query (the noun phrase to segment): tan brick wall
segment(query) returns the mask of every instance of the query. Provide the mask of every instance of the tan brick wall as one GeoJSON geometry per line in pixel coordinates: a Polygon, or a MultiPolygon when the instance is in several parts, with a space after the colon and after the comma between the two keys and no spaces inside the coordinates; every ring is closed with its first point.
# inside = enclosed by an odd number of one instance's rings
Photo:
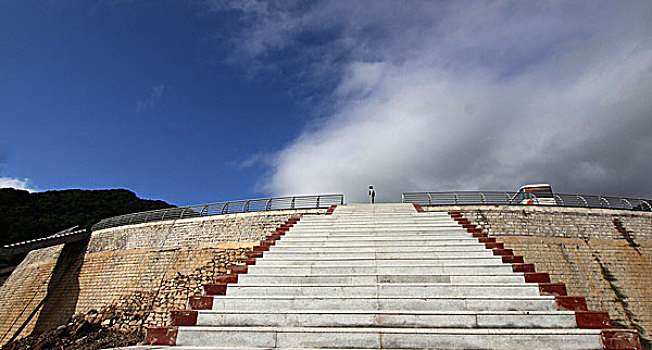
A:
{"type": "Polygon", "coordinates": [[[166,324],[168,312],[173,309],[184,309],[189,296],[199,294],[203,285],[214,281],[214,277],[226,273],[228,264],[245,257],[244,253],[250,249],[246,248],[232,249],[210,248],[186,248],[165,251],[144,249],[96,253],[87,255],[79,282],[81,291],[75,313],[87,313],[93,309],[104,315],[107,308],[117,308],[116,313],[140,312],[142,317],[132,317],[128,314],[113,318],[120,322],[126,322],[125,327],[161,326],[166,324]],[[104,280],[104,276],[114,276],[112,280],[104,280]]]}
{"type": "Polygon", "coordinates": [[[462,210],[468,219],[482,227],[492,234],[525,236],[585,238],[625,239],[623,233],[619,232],[613,221],[618,219],[627,231],[637,240],[652,240],[652,212],[647,212],[605,209],[534,206],[508,206],[487,205],[483,206],[439,206],[425,207],[424,210],[435,211],[462,210]]]}
{"type": "MultiPolygon", "coordinates": [[[[0,344],[4,344],[22,327],[19,337],[55,327],[63,322],[74,313],[83,313],[119,304],[137,295],[147,295],[154,301],[161,290],[171,290],[161,285],[167,283],[188,283],[178,276],[203,276],[199,279],[211,278],[205,267],[213,265],[212,273],[224,273],[226,261],[237,259],[243,250],[251,247],[290,217],[297,214],[323,214],[327,210],[283,210],[278,211],[231,214],[134,225],[106,229],[93,232],[89,241],[74,245],[50,247],[31,252],[27,257],[0,288],[0,338],[0,344]],[[62,249],[67,253],[60,256],[62,249]]],[[[177,297],[167,296],[164,300],[172,300],[170,305],[157,305],[148,319],[149,324],[162,323],[165,313],[162,309],[184,302],[189,292],[175,292],[177,297]]]]}
{"type": "Polygon", "coordinates": [[[561,282],[566,284],[569,295],[585,296],[590,309],[608,311],[612,320],[619,325],[640,329],[644,342],[652,339],[652,213],[605,209],[598,209],[522,206],[492,206],[425,207],[427,211],[461,210],[468,219],[482,227],[491,235],[502,240],[507,248],[513,249],[516,255],[522,255],[527,262],[535,263],[537,271],[548,272],[553,282],[561,282]]]}
{"type": "Polygon", "coordinates": [[[310,214],[325,213],[325,210],[283,210],[281,211],[259,212],[221,215],[132,225],[105,229],[93,232],[88,249],[89,253],[114,250],[145,248],[164,248],[202,246],[215,247],[230,243],[251,242],[260,240],[265,234],[272,231],[291,216],[297,213],[310,214]]]}

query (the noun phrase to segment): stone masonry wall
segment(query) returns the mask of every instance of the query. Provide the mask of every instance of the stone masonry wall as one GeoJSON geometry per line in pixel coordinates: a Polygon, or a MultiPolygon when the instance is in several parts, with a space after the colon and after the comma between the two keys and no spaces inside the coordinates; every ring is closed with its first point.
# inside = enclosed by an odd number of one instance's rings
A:
{"type": "Polygon", "coordinates": [[[66,322],[75,314],[94,314],[100,312],[118,312],[121,317],[103,317],[119,323],[116,327],[140,327],[144,325],[164,325],[168,309],[184,307],[188,294],[196,292],[201,286],[215,276],[226,272],[226,265],[240,258],[263,238],[293,215],[323,214],[326,210],[306,210],[302,209],[220,215],[171,221],[147,223],[99,230],[93,233],[89,241],[46,248],[31,252],[0,288],[0,346],[15,337],[20,338],[35,332],[46,331],[66,322]],[[140,310],[127,317],[124,312],[116,310],[140,310]]]}
{"type": "Polygon", "coordinates": [[[569,294],[585,296],[590,309],[608,311],[613,322],[620,326],[639,329],[644,345],[649,349],[652,332],[652,213],[620,210],[529,206],[486,206],[468,206],[426,207],[425,211],[437,211],[460,210],[469,220],[483,228],[492,236],[501,239],[507,248],[513,249],[515,254],[524,256],[526,262],[535,263],[537,271],[548,272],[553,282],[565,283],[569,294]]]}
{"type": "Polygon", "coordinates": [[[10,340],[20,327],[24,328],[27,334],[34,328],[37,318],[33,317],[28,320],[30,313],[39,311],[40,305],[47,294],[47,287],[58,257],[63,245],[59,245],[30,252],[27,256],[0,288],[0,345],[10,340]]]}

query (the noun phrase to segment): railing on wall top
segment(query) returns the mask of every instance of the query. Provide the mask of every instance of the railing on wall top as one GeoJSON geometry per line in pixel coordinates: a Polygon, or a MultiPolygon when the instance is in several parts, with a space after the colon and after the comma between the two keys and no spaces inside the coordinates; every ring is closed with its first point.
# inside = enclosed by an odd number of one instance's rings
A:
{"type": "Polygon", "coordinates": [[[170,208],[134,213],[107,218],[92,226],[92,230],[97,230],[111,227],[156,221],[172,220],[223,214],[290,209],[310,209],[327,208],[333,205],[339,205],[344,203],[344,198],[342,194],[328,194],[326,195],[317,195],[241,200],[170,208]]]}
{"type": "MultiPolygon", "coordinates": [[[[489,204],[512,205],[526,205],[514,199],[516,192],[491,191],[449,191],[447,192],[406,192],[402,194],[402,203],[417,203],[421,205],[476,205],[489,204]]],[[[594,195],[566,194],[555,194],[554,198],[557,206],[620,209],[646,211],[652,211],[652,200],[594,195]]],[[[533,204],[537,204],[536,197],[533,204]]]]}

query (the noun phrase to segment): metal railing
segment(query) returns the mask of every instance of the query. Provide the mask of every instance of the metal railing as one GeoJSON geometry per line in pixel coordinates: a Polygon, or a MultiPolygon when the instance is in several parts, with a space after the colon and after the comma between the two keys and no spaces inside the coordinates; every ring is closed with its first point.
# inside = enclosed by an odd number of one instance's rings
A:
{"type": "Polygon", "coordinates": [[[86,229],[80,229],[78,225],[73,227],[63,230],[49,236],[0,246],[0,256],[5,255],[12,255],[25,253],[35,249],[38,249],[54,245],[73,242],[85,239],[89,236],[90,232],[86,229]]]}
{"type": "Polygon", "coordinates": [[[172,220],[206,216],[223,214],[290,209],[310,209],[327,208],[333,205],[339,205],[344,203],[344,199],[342,194],[329,194],[327,195],[317,195],[273,198],[242,200],[170,208],[134,213],[107,218],[92,226],[92,230],[97,230],[111,227],[156,221],[172,220]]]}
{"type": "MultiPolygon", "coordinates": [[[[421,205],[428,205],[432,206],[441,205],[477,205],[488,204],[511,205],[526,205],[526,204],[514,199],[516,192],[493,191],[450,191],[446,192],[406,192],[402,194],[402,203],[417,203],[421,205]]],[[[568,194],[555,194],[554,198],[557,206],[576,207],[621,209],[643,211],[652,211],[652,200],[619,197],[592,195],[568,194]]],[[[537,198],[532,201],[537,205],[537,198]]]]}

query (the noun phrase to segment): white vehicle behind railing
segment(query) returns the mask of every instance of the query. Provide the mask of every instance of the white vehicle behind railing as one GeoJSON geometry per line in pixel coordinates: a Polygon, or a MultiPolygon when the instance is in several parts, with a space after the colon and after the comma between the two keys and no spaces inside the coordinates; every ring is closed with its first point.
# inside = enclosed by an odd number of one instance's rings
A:
{"type": "Polygon", "coordinates": [[[529,205],[557,205],[555,198],[550,185],[548,184],[530,184],[522,186],[512,198],[511,201],[514,203],[529,205]]]}

